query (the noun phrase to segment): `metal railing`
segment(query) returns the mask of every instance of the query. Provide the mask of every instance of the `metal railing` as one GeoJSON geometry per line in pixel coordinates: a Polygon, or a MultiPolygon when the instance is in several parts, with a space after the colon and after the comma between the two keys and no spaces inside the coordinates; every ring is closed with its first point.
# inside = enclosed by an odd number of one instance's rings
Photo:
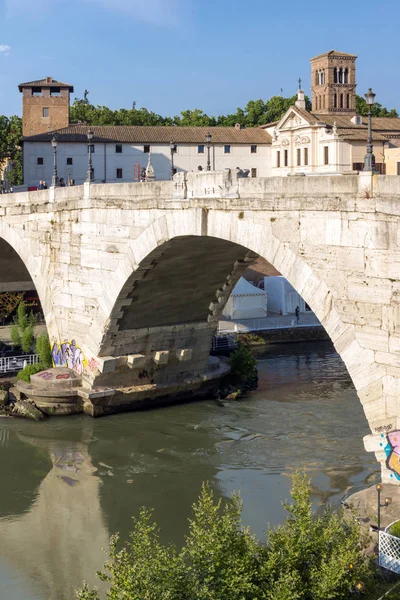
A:
{"type": "Polygon", "coordinates": [[[222,334],[218,332],[214,337],[213,335],[212,344],[212,350],[228,350],[236,348],[238,344],[238,337],[236,333],[222,334]]]}
{"type": "Polygon", "coordinates": [[[394,572],[400,575],[400,538],[394,536],[384,531],[379,531],[379,566],[394,572]]]}
{"type": "Polygon", "coordinates": [[[280,329],[298,328],[316,326],[322,326],[318,319],[314,314],[300,314],[299,323],[294,315],[271,317],[266,317],[254,319],[243,319],[239,321],[219,321],[219,333],[225,333],[233,332],[241,333],[255,331],[273,330],[280,329]]]}
{"type": "Polygon", "coordinates": [[[14,372],[22,370],[26,365],[32,365],[40,362],[40,356],[37,354],[30,354],[26,355],[5,357],[0,358],[0,373],[14,372]]]}

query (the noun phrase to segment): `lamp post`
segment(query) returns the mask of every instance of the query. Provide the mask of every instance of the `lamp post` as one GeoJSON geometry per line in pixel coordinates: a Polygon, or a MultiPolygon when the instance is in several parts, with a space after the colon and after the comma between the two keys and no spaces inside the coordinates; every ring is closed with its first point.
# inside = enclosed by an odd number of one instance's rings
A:
{"type": "Polygon", "coordinates": [[[170,144],[171,162],[171,181],[173,178],[175,173],[174,162],[174,153],[176,152],[175,143],[171,141],[170,144]]]}
{"type": "Polygon", "coordinates": [[[53,150],[53,173],[51,186],[54,187],[58,186],[58,182],[57,163],[57,141],[55,133],[52,138],[51,142],[53,150]]]}
{"type": "Polygon", "coordinates": [[[210,132],[208,132],[205,139],[207,147],[207,171],[211,171],[210,153],[211,143],[212,136],[211,136],[210,132]]]}
{"type": "Polygon", "coordinates": [[[375,96],[370,87],[365,95],[366,101],[368,108],[368,131],[367,148],[367,152],[364,159],[364,171],[373,172],[375,167],[375,158],[373,154],[372,133],[372,105],[374,104],[375,96]]]}
{"type": "Polygon", "coordinates": [[[392,503],[392,499],[390,497],[386,497],[384,502],[382,505],[380,500],[381,496],[381,493],[383,489],[383,485],[379,483],[379,484],[376,485],[376,489],[378,494],[378,509],[377,518],[378,536],[379,534],[380,529],[381,513],[381,508],[386,507],[387,507],[392,503]]]}
{"type": "Polygon", "coordinates": [[[88,145],[88,168],[86,176],[86,182],[91,183],[93,179],[92,166],[91,141],[92,143],[93,136],[93,132],[90,128],[87,133],[88,145]]]}

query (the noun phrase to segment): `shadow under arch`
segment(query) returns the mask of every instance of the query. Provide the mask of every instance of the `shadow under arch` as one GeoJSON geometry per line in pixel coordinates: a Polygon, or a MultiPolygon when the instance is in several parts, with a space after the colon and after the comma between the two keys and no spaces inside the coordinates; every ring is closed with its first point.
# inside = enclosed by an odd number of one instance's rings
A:
{"type": "Polygon", "coordinates": [[[32,251],[29,243],[21,237],[17,231],[8,224],[0,220],[0,289],[3,291],[21,291],[11,289],[23,281],[27,284],[32,283],[32,286],[28,289],[35,289],[38,295],[41,305],[47,330],[49,331],[49,327],[55,325],[55,320],[53,316],[53,310],[50,298],[50,292],[48,282],[50,279],[50,260],[43,256],[39,262],[32,251]],[[6,268],[2,268],[3,261],[7,262],[6,268]]]}

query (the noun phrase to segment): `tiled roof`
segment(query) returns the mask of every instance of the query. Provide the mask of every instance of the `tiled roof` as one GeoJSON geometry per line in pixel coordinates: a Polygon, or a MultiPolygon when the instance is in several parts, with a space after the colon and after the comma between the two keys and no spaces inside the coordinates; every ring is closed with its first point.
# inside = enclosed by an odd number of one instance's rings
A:
{"type": "Polygon", "coordinates": [[[329,51],[321,54],[314,57],[310,59],[311,61],[327,56],[341,56],[346,57],[357,58],[357,55],[347,53],[338,51],[336,50],[331,50],[329,51]]]}
{"type": "MultiPolygon", "coordinates": [[[[56,131],[58,140],[64,142],[87,142],[87,133],[90,128],[93,132],[93,142],[115,142],[148,144],[155,143],[191,143],[200,144],[205,143],[205,137],[209,131],[211,135],[211,143],[232,144],[271,144],[271,136],[261,128],[236,129],[235,127],[190,127],[168,126],[100,126],[73,125],[56,131]]],[[[23,138],[24,141],[46,142],[52,139],[54,132],[50,132],[23,138]]]]}
{"type": "MultiPolygon", "coordinates": [[[[329,115],[312,113],[320,121],[332,126],[335,121],[338,128],[349,128],[358,130],[359,129],[367,128],[368,124],[368,117],[362,117],[362,125],[356,125],[351,121],[352,115],[329,115]]],[[[372,129],[381,132],[400,132],[400,118],[388,117],[372,117],[372,129]]]]}
{"type": "Polygon", "coordinates": [[[48,87],[46,88],[52,87],[69,88],[69,91],[72,92],[74,91],[74,87],[70,84],[58,81],[51,78],[45,78],[45,79],[28,82],[19,84],[19,91],[22,92],[23,87],[48,87]]]}

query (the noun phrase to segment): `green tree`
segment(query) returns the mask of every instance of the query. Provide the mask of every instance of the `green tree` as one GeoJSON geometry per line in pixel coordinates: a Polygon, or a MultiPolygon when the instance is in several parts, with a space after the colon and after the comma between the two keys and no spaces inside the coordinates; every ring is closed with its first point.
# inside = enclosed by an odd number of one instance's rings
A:
{"type": "MultiPolygon", "coordinates": [[[[355,518],[344,518],[343,513],[328,508],[319,516],[313,515],[310,493],[310,483],[304,475],[296,474],[293,479],[292,503],[284,505],[290,517],[281,527],[269,530],[266,544],[261,544],[241,523],[242,504],[237,496],[227,503],[216,501],[209,487],[204,485],[198,501],[194,506],[184,547],[179,551],[173,546],[163,546],[160,541],[158,526],[152,521],[152,512],[142,508],[126,546],[118,551],[118,535],[111,538],[109,560],[99,575],[100,579],[109,583],[108,600],[117,600],[211,600],[346,600],[358,581],[371,584],[373,572],[370,561],[361,552],[368,545],[355,518]]],[[[78,600],[99,600],[98,592],[85,585],[77,594],[78,600]]]]}
{"type": "Polygon", "coordinates": [[[32,351],[34,339],[34,326],[36,321],[32,311],[28,316],[26,309],[25,303],[22,301],[18,304],[17,313],[14,323],[11,329],[11,340],[14,348],[22,348],[23,352],[27,353],[32,351]]]}
{"type": "Polygon", "coordinates": [[[48,368],[52,366],[52,356],[50,343],[48,335],[42,335],[37,337],[36,342],[36,352],[39,356],[40,360],[40,364],[43,365],[43,368],[48,368]]]}
{"type": "Polygon", "coordinates": [[[22,150],[21,146],[22,130],[22,119],[16,115],[9,117],[0,114],[0,164],[5,160],[11,160],[11,169],[8,173],[8,179],[11,185],[15,185],[22,184],[22,180],[23,176],[22,171],[22,150]]]}
{"type": "Polygon", "coordinates": [[[34,340],[34,333],[33,328],[29,323],[26,328],[23,330],[21,338],[21,346],[22,350],[24,353],[28,353],[32,351],[32,348],[34,340]]]}
{"type": "MultiPolygon", "coordinates": [[[[375,102],[372,106],[371,112],[373,117],[398,117],[398,112],[394,109],[389,110],[381,105],[380,103],[375,102]]],[[[368,112],[368,106],[364,98],[358,95],[356,97],[356,111],[358,115],[367,116],[368,112]]]]}

